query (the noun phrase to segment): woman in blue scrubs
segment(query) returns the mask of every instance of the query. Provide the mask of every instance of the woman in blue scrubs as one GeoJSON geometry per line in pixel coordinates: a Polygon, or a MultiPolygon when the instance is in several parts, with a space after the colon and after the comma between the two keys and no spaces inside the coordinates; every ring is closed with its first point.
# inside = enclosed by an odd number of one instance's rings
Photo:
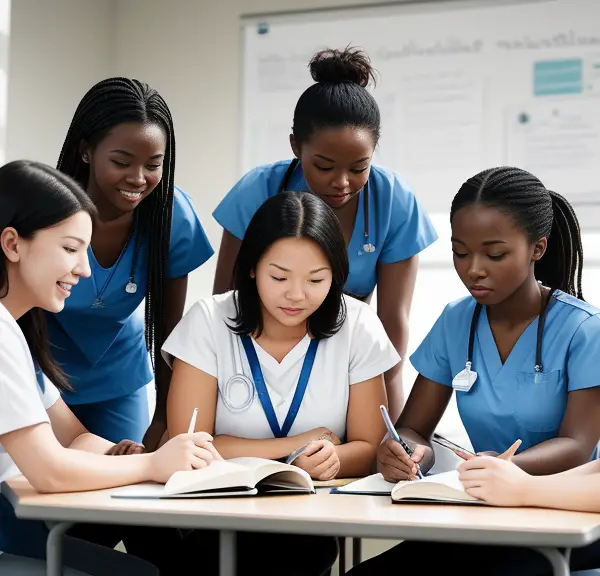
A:
{"type": "MultiPolygon", "coordinates": [[[[455,389],[459,413],[476,452],[494,456],[503,453],[517,438],[523,441],[512,462],[531,475],[555,474],[582,465],[593,458],[600,435],[600,379],[597,366],[600,355],[600,310],[583,301],[581,288],[582,248],[578,222],[572,207],[562,196],[547,190],[537,178],[521,169],[502,167],[484,171],[465,182],[454,199],[451,209],[452,243],[455,269],[471,295],[448,305],[411,360],[419,374],[396,427],[400,436],[415,448],[411,459],[398,444],[388,439],[378,449],[378,470],[391,481],[415,478],[417,462],[424,473],[432,467],[433,455],[430,439],[455,389]]],[[[501,548],[493,552],[484,547],[404,543],[352,570],[352,576],[385,572],[394,566],[409,567],[408,558],[419,558],[431,573],[442,574],[453,561],[459,562],[463,574],[533,575],[550,572],[548,562],[532,552],[501,548]]],[[[579,569],[589,566],[597,550],[573,549],[572,564],[579,569]]]]}
{"type": "MultiPolygon", "coordinates": [[[[380,113],[377,103],[366,87],[374,77],[368,56],[359,50],[348,48],[342,51],[328,50],[317,53],[310,62],[310,71],[315,83],[302,94],[296,105],[290,141],[295,160],[285,160],[253,169],[238,182],[214,211],[213,216],[224,229],[218,260],[214,288],[215,295],[232,289],[232,272],[241,241],[252,216],[265,200],[283,190],[300,191],[308,189],[320,197],[334,209],[341,224],[348,250],[350,272],[345,288],[348,293],[368,301],[377,285],[377,311],[388,335],[402,358],[405,353],[408,340],[408,318],[417,272],[417,254],[437,240],[437,234],[414,194],[396,173],[370,163],[380,135],[380,113]]],[[[401,378],[402,366],[401,362],[386,374],[386,388],[392,417],[397,418],[404,403],[401,378]]]]}
{"type": "Polygon", "coordinates": [[[142,82],[124,78],[110,78],[92,87],[79,104],[64,142],[57,168],[81,183],[98,209],[89,255],[92,277],[82,279],[61,313],[47,316],[54,355],[67,374],[74,392],[64,394],[64,399],[76,415],[91,432],[117,443],[124,439],[145,443],[147,449],[154,449],[165,431],[166,400],[171,373],[158,352],[169,333],[182,317],[186,295],[188,274],[203,264],[213,253],[190,197],[174,185],[175,161],[175,138],[170,110],[158,92],[142,82]],[[150,429],[146,387],[154,378],[157,392],[156,412],[150,429]],[[140,307],[145,298],[145,309],[140,307]]]}

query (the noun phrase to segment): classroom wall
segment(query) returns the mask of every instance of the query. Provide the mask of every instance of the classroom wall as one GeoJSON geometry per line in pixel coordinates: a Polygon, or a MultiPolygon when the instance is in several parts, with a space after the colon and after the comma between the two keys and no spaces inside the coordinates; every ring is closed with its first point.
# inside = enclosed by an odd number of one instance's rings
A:
{"type": "Polygon", "coordinates": [[[113,73],[114,19],[116,3],[112,0],[13,0],[11,4],[11,28],[10,35],[7,138],[7,159],[28,158],[55,164],[74,111],[80,98],[93,83],[113,73]]]}

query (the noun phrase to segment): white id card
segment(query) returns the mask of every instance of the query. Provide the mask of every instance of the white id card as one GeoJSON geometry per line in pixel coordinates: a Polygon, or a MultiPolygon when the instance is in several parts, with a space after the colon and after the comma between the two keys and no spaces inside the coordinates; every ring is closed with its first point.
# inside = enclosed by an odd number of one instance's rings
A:
{"type": "Polygon", "coordinates": [[[467,366],[453,378],[452,385],[453,389],[457,391],[465,392],[469,392],[477,379],[477,373],[469,368],[467,366]]]}

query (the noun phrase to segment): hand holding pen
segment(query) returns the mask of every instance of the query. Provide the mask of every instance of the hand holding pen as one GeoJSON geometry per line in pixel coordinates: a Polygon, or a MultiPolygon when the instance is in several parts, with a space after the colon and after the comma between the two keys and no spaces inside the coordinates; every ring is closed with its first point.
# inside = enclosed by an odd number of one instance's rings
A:
{"type": "Polygon", "coordinates": [[[391,421],[386,408],[382,405],[380,409],[390,437],[383,442],[378,449],[377,460],[377,469],[383,475],[386,480],[394,482],[402,480],[415,480],[423,477],[419,464],[425,453],[426,446],[418,445],[413,449],[400,438],[391,421]]]}

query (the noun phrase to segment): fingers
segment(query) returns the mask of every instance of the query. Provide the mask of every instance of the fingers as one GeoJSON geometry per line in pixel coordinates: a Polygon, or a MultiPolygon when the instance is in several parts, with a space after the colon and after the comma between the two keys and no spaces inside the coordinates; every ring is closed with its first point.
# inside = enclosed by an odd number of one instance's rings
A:
{"type": "Polygon", "coordinates": [[[417,445],[414,449],[413,453],[410,458],[414,462],[419,462],[423,459],[426,449],[426,447],[422,445],[417,445]]]}
{"type": "Polygon", "coordinates": [[[328,445],[333,446],[330,442],[326,440],[316,440],[310,442],[305,448],[301,456],[308,458],[312,457],[318,453],[322,450],[324,446],[328,445]]]}
{"type": "Polygon", "coordinates": [[[459,473],[465,472],[471,470],[480,470],[485,469],[492,468],[498,465],[498,459],[494,457],[488,456],[477,456],[462,463],[458,467],[459,473]]]}
{"type": "Polygon", "coordinates": [[[382,473],[385,479],[389,481],[394,481],[412,479],[416,479],[417,471],[417,467],[415,463],[406,453],[398,443],[388,439],[379,449],[378,454],[378,471],[382,473]]]}
{"type": "Polygon", "coordinates": [[[510,461],[517,451],[520,446],[522,442],[522,440],[518,439],[511,446],[511,447],[498,457],[504,460],[510,461]]]}
{"type": "Polygon", "coordinates": [[[204,467],[212,462],[214,459],[213,453],[209,449],[198,447],[200,446],[194,446],[192,449],[192,454],[195,459],[203,460],[204,464],[198,467],[204,467]]]}
{"type": "Polygon", "coordinates": [[[209,434],[205,432],[197,432],[193,433],[184,435],[189,437],[195,444],[199,446],[206,442],[213,442],[213,437],[209,434]]]}
{"type": "Polygon", "coordinates": [[[461,450],[454,450],[454,453],[465,461],[470,460],[476,457],[475,455],[461,450]]]}
{"type": "Polygon", "coordinates": [[[340,466],[339,458],[334,454],[333,457],[328,459],[326,463],[329,464],[331,461],[331,465],[323,473],[319,474],[318,479],[321,480],[331,480],[335,478],[339,472],[340,466]]]}
{"type": "Polygon", "coordinates": [[[339,459],[333,445],[329,444],[329,446],[325,446],[317,453],[309,459],[309,467],[311,471],[311,476],[320,479],[325,479],[321,477],[331,468],[336,465],[339,467],[339,459]]]}
{"type": "Polygon", "coordinates": [[[222,456],[220,454],[212,442],[206,442],[201,445],[201,448],[203,448],[209,451],[212,455],[214,460],[223,460],[222,456]]]}
{"type": "Polygon", "coordinates": [[[106,453],[106,455],[115,455],[119,456],[124,455],[139,454],[143,453],[145,449],[144,445],[130,440],[123,440],[110,448],[106,453]]]}

